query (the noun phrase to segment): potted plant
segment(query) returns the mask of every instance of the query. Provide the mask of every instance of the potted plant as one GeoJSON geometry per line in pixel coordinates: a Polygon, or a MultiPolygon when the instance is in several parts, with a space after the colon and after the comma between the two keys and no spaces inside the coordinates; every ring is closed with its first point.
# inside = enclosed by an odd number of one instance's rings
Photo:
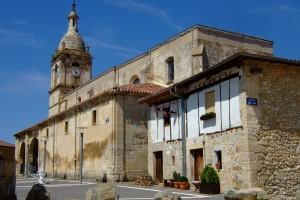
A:
{"type": "Polygon", "coordinates": [[[200,191],[201,193],[212,194],[219,194],[220,192],[220,182],[218,174],[214,168],[210,166],[206,166],[202,172],[201,177],[200,191]]]}
{"type": "Polygon", "coordinates": [[[180,176],[181,176],[179,172],[178,174],[175,170],[173,173],[174,187],[174,188],[179,189],[180,189],[180,184],[179,186],[180,182],[180,176]]]}
{"type": "Polygon", "coordinates": [[[184,190],[189,189],[189,185],[188,178],[184,176],[180,176],[179,179],[180,183],[179,184],[180,189],[186,189],[184,190]]]}

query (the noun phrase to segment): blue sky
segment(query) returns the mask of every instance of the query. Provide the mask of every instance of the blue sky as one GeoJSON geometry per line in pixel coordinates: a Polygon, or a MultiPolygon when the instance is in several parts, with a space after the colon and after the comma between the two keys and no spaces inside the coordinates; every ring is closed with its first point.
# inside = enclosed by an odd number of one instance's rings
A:
{"type": "MultiPolygon", "coordinates": [[[[300,0],[253,0],[249,1],[231,0],[212,0],[208,1],[190,0],[147,0],[77,0],[77,9],[80,16],[79,30],[89,46],[94,57],[93,72],[94,76],[108,68],[121,63],[133,57],[165,39],[195,24],[201,24],[269,39],[274,41],[274,55],[296,59],[300,59],[300,22],[300,0]]],[[[47,118],[49,80],[50,76],[50,58],[67,28],[67,16],[70,10],[72,0],[11,0],[1,2],[0,15],[0,138],[14,143],[14,133],[47,118]]]]}

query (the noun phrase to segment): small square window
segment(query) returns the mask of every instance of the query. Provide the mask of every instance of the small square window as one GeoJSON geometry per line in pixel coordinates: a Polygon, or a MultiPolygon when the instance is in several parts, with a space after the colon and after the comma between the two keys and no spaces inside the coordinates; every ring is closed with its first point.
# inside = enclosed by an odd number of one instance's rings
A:
{"type": "Polygon", "coordinates": [[[216,169],[220,170],[221,168],[222,170],[222,151],[215,151],[216,158],[216,162],[215,165],[216,169]]]}
{"type": "Polygon", "coordinates": [[[206,113],[214,113],[215,111],[215,92],[213,91],[206,93],[205,99],[206,109],[206,113]]]}
{"type": "Polygon", "coordinates": [[[175,157],[176,156],[172,155],[172,165],[175,166],[175,157]]]}
{"type": "Polygon", "coordinates": [[[92,89],[88,91],[87,94],[88,98],[92,98],[94,95],[94,90],[92,89]]]}

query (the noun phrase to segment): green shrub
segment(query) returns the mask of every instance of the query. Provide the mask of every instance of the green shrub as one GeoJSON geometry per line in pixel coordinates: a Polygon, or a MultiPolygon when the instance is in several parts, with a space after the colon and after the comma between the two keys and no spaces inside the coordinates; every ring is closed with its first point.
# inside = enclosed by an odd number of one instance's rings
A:
{"type": "Polygon", "coordinates": [[[179,179],[180,182],[187,182],[188,180],[189,179],[185,176],[180,176],[179,179]]]}
{"type": "Polygon", "coordinates": [[[174,181],[179,181],[181,176],[179,172],[178,174],[175,170],[173,173],[173,177],[174,181]]]}
{"type": "Polygon", "coordinates": [[[206,166],[203,171],[201,175],[201,183],[204,184],[219,184],[220,181],[219,178],[218,174],[213,167],[210,166],[206,166]]]}

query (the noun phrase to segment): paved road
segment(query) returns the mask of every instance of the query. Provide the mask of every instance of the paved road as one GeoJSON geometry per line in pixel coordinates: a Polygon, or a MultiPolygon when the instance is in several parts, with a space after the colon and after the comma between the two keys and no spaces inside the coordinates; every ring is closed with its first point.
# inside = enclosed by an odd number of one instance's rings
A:
{"type": "MultiPolygon", "coordinates": [[[[45,185],[47,189],[51,194],[51,200],[83,200],[86,192],[89,188],[94,186],[97,184],[93,182],[85,182],[81,184],[77,181],[73,181],[59,180],[49,179],[48,182],[50,183],[45,185]]],[[[142,187],[134,185],[131,183],[120,183],[116,185],[117,194],[118,193],[121,200],[151,200],[155,194],[159,191],[165,190],[167,189],[158,186],[146,187],[142,187]]],[[[223,195],[210,196],[193,192],[194,191],[188,191],[172,189],[171,191],[176,194],[187,200],[193,199],[206,200],[224,200],[223,195]]],[[[17,179],[17,186],[16,191],[18,200],[25,200],[28,192],[30,189],[37,181],[36,179],[17,179]]]]}

